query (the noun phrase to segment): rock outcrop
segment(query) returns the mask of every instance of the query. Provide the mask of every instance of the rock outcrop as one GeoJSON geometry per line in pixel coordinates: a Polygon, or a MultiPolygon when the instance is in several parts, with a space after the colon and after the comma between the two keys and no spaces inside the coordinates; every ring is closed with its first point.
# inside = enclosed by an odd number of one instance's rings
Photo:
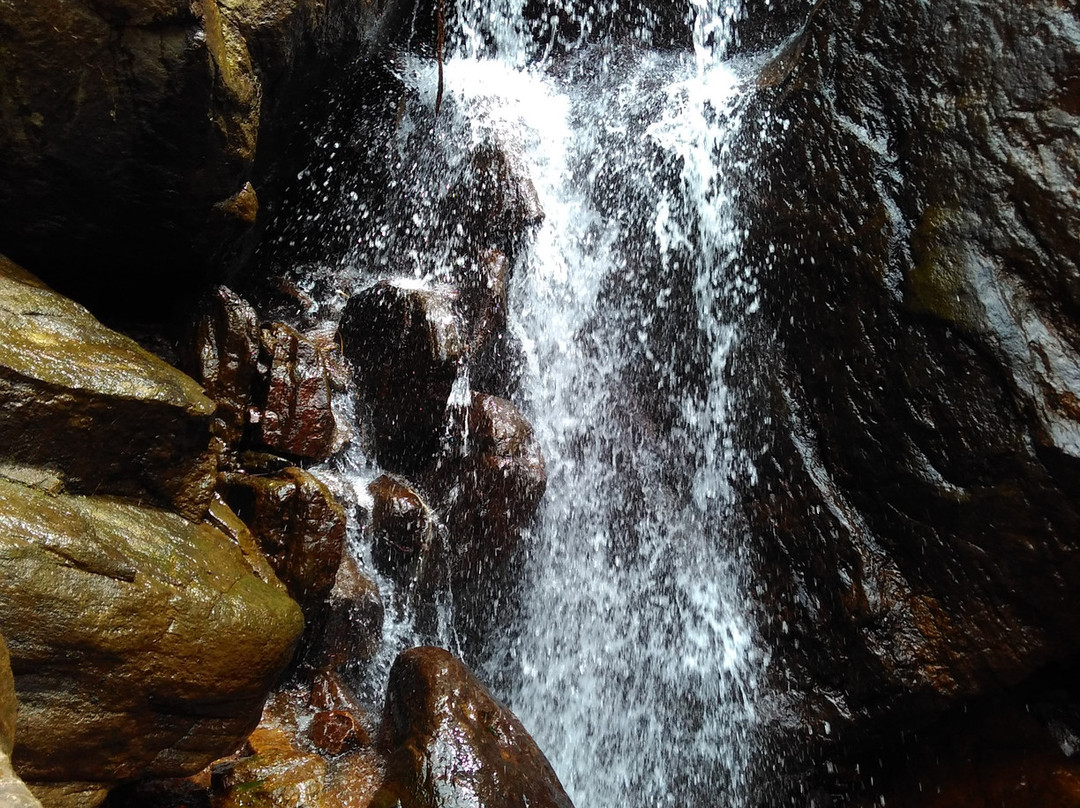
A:
{"type": "Polygon", "coordinates": [[[423,647],[402,652],[392,666],[384,710],[382,747],[388,758],[386,777],[372,804],[373,808],[434,808],[438,806],[466,804],[483,808],[509,805],[539,808],[572,808],[572,804],[547,760],[518,720],[505,706],[498,702],[461,662],[443,649],[423,647]]]}
{"type": "MultiPolygon", "coordinates": [[[[1048,666],[1070,664],[1080,650],[1080,544],[1080,407],[1080,165],[1076,160],[1079,126],[1080,34],[1074,9],[1053,1],[1007,8],[979,0],[949,0],[927,4],[839,1],[824,3],[769,77],[770,141],[755,206],[764,211],[751,228],[748,256],[760,269],[765,317],[780,337],[770,354],[768,408],[780,416],[751,501],[751,515],[766,537],[759,576],[770,581],[766,605],[792,681],[821,696],[807,714],[813,727],[828,721],[845,743],[876,760],[869,738],[895,750],[896,732],[928,726],[944,709],[1013,688],[1048,666]]],[[[864,764],[862,788],[874,774],[864,764]]]]}
{"type": "Polygon", "coordinates": [[[2,637],[0,637],[0,803],[8,808],[41,808],[40,804],[14,772],[11,766],[10,757],[14,744],[17,710],[17,705],[8,649],[2,637]]]}
{"type": "Polygon", "coordinates": [[[46,468],[59,476],[59,483],[74,492],[121,495],[169,506],[191,519],[199,520],[211,502],[216,472],[216,457],[209,444],[211,418],[216,408],[194,381],[138,346],[134,341],[104,327],[81,306],[61,296],[0,255],[0,461],[46,468]]]}

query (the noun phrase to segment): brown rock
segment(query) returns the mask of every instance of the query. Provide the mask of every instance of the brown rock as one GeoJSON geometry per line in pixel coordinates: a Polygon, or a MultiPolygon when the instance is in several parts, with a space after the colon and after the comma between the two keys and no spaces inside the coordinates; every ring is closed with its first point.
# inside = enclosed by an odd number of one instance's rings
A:
{"type": "Polygon", "coordinates": [[[41,808],[40,804],[14,772],[11,766],[10,756],[13,749],[17,709],[13,675],[11,670],[8,649],[2,637],[0,637],[0,804],[8,808],[41,808]]]}
{"type": "Polygon", "coordinates": [[[365,661],[373,657],[381,645],[384,616],[383,603],[376,583],[362,573],[352,555],[346,551],[338,568],[334,585],[320,611],[321,635],[316,643],[315,662],[320,669],[336,669],[349,663],[365,661]]]}
{"type": "Polygon", "coordinates": [[[445,560],[440,542],[436,518],[420,494],[403,480],[383,475],[368,485],[373,500],[370,525],[373,560],[382,572],[423,597],[430,594],[438,584],[444,572],[445,560]]]}
{"type": "Polygon", "coordinates": [[[258,719],[265,697],[289,660],[303,626],[300,610],[279,587],[259,581],[233,542],[209,524],[193,524],[172,513],[104,498],[48,494],[0,479],[0,628],[9,644],[19,706],[14,763],[24,778],[60,793],[98,791],[125,779],[143,776],[172,777],[192,774],[235,748],[258,719]]]}
{"type": "Polygon", "coordinates": [[[336,424],[331,406],[331,388],[325,360],[321,350],[292,327],[276,322],[262,330],[262,350],[268,369],[266,392],[259,418],[259,431],[262,443],[271,449],[292,456],[323,460],[329,457],[333,450],[336,424]]]}
{"type": "Polygon", "coordinates": [[[194,377],[217,404],[215,432],[231,445],[237,443],[243,435],[257,375],[260,342],[259,319],[252,306],[224,286],[218,286],[200,304],[191,346],[191,356],[187,363],[194,377]]]}
{"type": "Polygon", "coordinates": [[[374,447],[379,461],[389,470],[402,471],[422,466],[437,451],[445,424],[447,402],[467,348],[453,307],[454,295],[445,289],[406,288],[382,281],[349,299],[340,326],[345,355],[353,365],[362,398],[372,418],[374,447]]]}
{"type": "Polygon", "coordinates": [[[195,521],[204,515],[213,493],[217,461],[210,447],[210,420],[215,407],[194,381],[146,351],[130,339],[104,327],[82,307],[56,293],[0,255],[0,459],[55,470],[70,491],[119,495],[168,505],[195,521]]]}
{"type": "Polygon", "coordinates": [[[211,808],[248,808],[253,805],[268,808],[296,808],[300,806],[323,807],[324,788],[327,766],[322,758],[299,748],[285,730],[261,727],[251,734],[248,743],[251,754],[215,765],[212,777],[211,808]]]}
{"type": "Polygon", "coordinates": [[[467,804],[480,808],[526,805],[536,808],[573,808],[546,758],[513,714],[495,699],[461,662],[442,649],[424,647],[404,651],[392,666],[384,710],[382,747],[388,756],[386,779],[372,804],[378,808],[436,808],[443,805],[467,804]]]}
{"type": "Polygon", "coordinates": [[[336,756],[361,747],[370,746],[371,740],[367,731],[351,712],[340,710],[327,710],[317,713],[312,719],[309,734],[312,742],[320,751],[328,755],[336,756]]]}
{"type": "Polygon", "coordinates": [[[530,424],[512,403],[498,397],[473,393],[471,405],[465,414],[465,443],[458,458],[445,464],[436,473],[440,488],[448,492],[446,522],[451,538],[454,574],[458,576],[476,575],[495,562],[504,559],[516,545],[520,531],[534,515],[546,488],[546,471],[543,456],[530,424]]]}
{"type": "Polygon", "coordinates": [[[318,607],[331,591],[341,562],[346,532],[346,515],[328,488],[314,476],[299,468],[289,467],[279,471],[262,474],[229,473],[223,476],[227,501],[254,534],[271,565],[294,598],[300,603],[308,614],[318,607]]]}

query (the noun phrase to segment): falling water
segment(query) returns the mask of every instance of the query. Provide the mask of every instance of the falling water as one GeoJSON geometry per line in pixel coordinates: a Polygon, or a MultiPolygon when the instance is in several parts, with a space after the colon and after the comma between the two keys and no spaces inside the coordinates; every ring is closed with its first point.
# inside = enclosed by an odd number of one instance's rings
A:
{"type": "MultiPolygon", "coordinates": [[[[748,589],[734,508],[735,482],[754,472],[738,446],[739,417],[728,366],[743,322],[756,306],[754,278],[739,266],[738,164],[734,148],[742,123],[746,84],[725,60],[738,3],[694,0],[686,8],[695,46],[691,53],[649,49],[649,18],[619,47],[590,36],[592,17],[619,15],[619,3],[565,1],[549,11],[577,18],[576,35],[553,55],[558,26],[539,40],[524,14],[525,0],[461,0],[450,32],[443,113],[433,125],[437,66],[419,58],[402,59],[400,74],[412,97],[391,140],[397,175],[381,211],[356,210],[370,233],[357,248],[369,256],[408,255],[407,275],[435,276],[458,259],[454,230],[433,222],[450,178],[465,170],[469,149],[481,143],[505,143],[521,156],[547,217],[517,261],[511,294],[510,327],[525,349],[526,369],[517,402],[532,421],[547,460],[549,486],[539,514],[523,539],[522,576],[506,621],[471,661],[532,731],[578,807],[751,804],[749,776],[754,748],[756,675],[761,663],[748,613],[748,589]]],[[[450,613],[436,632],[412,638],[457,647],[450,613]]]]}

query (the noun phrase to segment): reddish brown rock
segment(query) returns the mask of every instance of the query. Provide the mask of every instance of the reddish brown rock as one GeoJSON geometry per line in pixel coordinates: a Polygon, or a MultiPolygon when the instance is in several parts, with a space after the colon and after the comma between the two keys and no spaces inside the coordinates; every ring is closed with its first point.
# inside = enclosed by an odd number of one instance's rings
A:
{"type": "Polygon", "coordinates": [[[382,746],[388,757],[386,778],[372,805],[378,808],[436,808],[443,805],[467,804],[479,808],[528,805],[532,808],[573,808],[552,767],[516,717],[489,692],[460,661],[443,649],[424,647],[404,651],[392,666],[384,710],[382,746]]]}
{"type": "Polygon", "coordinates": [[[325,359],[321,350],[293,328],[278,322],[262,329],[262,355],[267,367],[266,389],[259,418],[259,433],[262,443],[272,450],[292,456],[321,460],[328,458],[333,451],[336,424],[331,406],[331,387],[325,359]]]}
{"type": "Polygon", "coordinates": [[[424,465],[438,449],[445,424],[447,402],[468,346],[454,311],[454,294],[445,289],[407,288],[382,281],[349,299],[339,328],[346,356],[352,364],[365,407],[370,411],[375,452],[382,466],[394,471],[406,471],[424,465]]]}
{"type": "Polygon", "coordinates": [[[326,710],[318,713],[312,718],[309,734],[312,742],[319,751],[328,755],[336,756],[361,747],[370,746],[371,740],[367,730],[350,711],[338,710],[326,710]]]}
{"type": "Polygon", "coordinates": [[[202,385],[208,396],[216,402],[215,432],[228,443],[237,443],[242,436],[247,422],[252,393],[256,381],[260,342],[259,319],[251,305],[224,286],[218,286],[200,304],[187,363],[195,379],[202,385]]]}
{"type": "Polygon", "coordinates": [[[227,501],[250,528],[280,579],[309,615],[320,606],[334,585],[342,555],[346,532],[346,515],[328,488],[312,475],[299,468],[289,467],[282,470],[263,474],[230,473],[223,476],[227,501]]]}

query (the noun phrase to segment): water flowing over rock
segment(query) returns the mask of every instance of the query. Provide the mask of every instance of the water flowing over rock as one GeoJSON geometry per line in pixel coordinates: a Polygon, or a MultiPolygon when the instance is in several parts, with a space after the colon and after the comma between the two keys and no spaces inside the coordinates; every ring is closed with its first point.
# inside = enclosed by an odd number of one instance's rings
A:
{"type": "MultiPolygon", "coordinates": [[[[1075,660],[1080,636],[1077,483],[1080,478],[1080,340],[1077,336],[1080,245],[1077,82],[1080,75],[1080,33],[1074,8],[1051,1],[1008,8],[976,0],[947,0],[930,4],[830,2],[822,5],[795,44],[789,74],[769,96],[767,181],[756,191],[763,214],[753,225],[748,253],[762,266],[767,320],[777,331],[780,355],[771,371],[770,409],[781,417],[767,457],[771,466],[751,499],[764,537],[762,575],[770,581],[769,611],[791,676],[804,679],[807,693],[823,694],[811,723],[827,721],[854,746],[874,736],[889,750],[900,730],[926,727],[944,708],[1027,682],[1038,671],[1075,660]]],[[[852,791],[869,788],[865,766],[852,791]]],[[[1050,804],[1033,793],[1026,804],[1050,804]]]]}
{"type": "Polygon", "coordinates": [[[446,582],[446,565],[445,550],[439,535],[440,526],[436,516],[419,492],[404,480],[383,474],[368,486],[372,501],[369,530],[371,539],[373,561],[381,571],[409,590],[414,598],[428,599],[435,590],[446,582]]]}
{"type": "Polygon", "coordinates": [[[424,647],[404,651],[395,662],[391,672],[384,711],[382,744],[389,756],[386,779],[372,803],[373,808],[434,808],[445,805],[467,804],[483,808],[507,805],[528,805],[537,808],[573,808],[549,763],[522,725],[505,706],[498,702],[461,662],[442,649],[424,647]]]}
{"type": "Polygon", "coordinates": [[[378,461],[391,471],[409,471],[425,464],[437,452],[443,432],[447,403],[467,346],[453,308],[453,296],[448,290],[411,288],[382,281],[349,299],[340,326],[345,355],[353,365],[364,402],[370,410],[374,433],[373,440],[378,461]]]}
{"type": "Polygon", "coordinates": [[[260,580],[229,537],[207,524],[194,524],[175,514],[108,498],[49,494],[17,483],[0,480],[0,628],[9,643],[19,705],[14,763],[26,780],[53,788],[49,804],[63,804],[57,792],[101,792],[118,781],[137,776],[180,776],[195,773],[214,759],[231,752],[256,723],[269,688],[289,660],[304,623],[300,611],[277,582],[260,580]]]}
{"type": "Polygon", "coordinates": [[[0,418],[0,458],[23,465],[42,466],[60,475],[59,483],[74,492],[116,494],[169,505],[195,521],[205,513],[213,493],[217,461],[208,441],[214,406],[194,381],[138,346],[135,342],[101,325],[83,307],[59,295],[8,260],[0,256],[0,418]]]}

